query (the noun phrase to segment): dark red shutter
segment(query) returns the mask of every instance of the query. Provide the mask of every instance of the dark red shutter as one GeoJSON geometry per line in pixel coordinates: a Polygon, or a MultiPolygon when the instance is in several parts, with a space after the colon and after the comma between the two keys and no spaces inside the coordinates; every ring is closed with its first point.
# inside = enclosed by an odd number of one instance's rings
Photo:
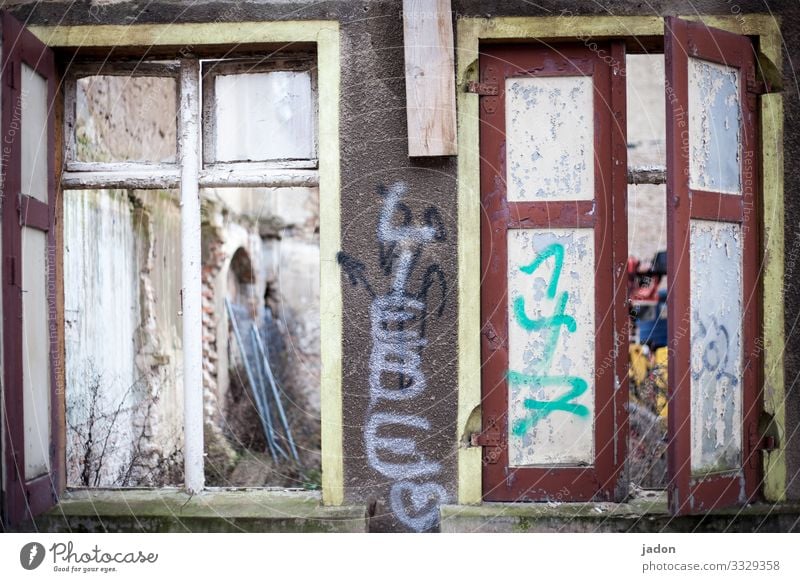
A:
{"type": "Polygon", "coordinates": [[[762,365],[757,340],[761,333],[758,171],[757,98],[751,91],[755,86],[754,52],[749,38],[670,17],[665,22],[668,232],[669,410],[669,499],[672,513],[683,514],[748,503],[757,495],[761,458],[758,449],[758,424],[762,365]],[[738,108],[739,154],[731,152],[738,108]],[[690,101],[691,74],[694,70],[696,98],[690,101]],[[720,260],[721,247],[731,259],[720,260]],[[739,187],[733,181],[738,171],[739,187]]]}
{"type": "Polygon", "coordinates": [[[5,524],[12,527],[54,506],[63,487],[63,435],[59,427],[63,425],[63,395],[58,394],[55,381],[57,367],[56,274],[57,254],[54,223],[57,192],[54,167],[56,77],[53,52],[4,11],[2,17],[2,105],[3,161],[2,222],[3,380],[4,406],[2,413],[5,462],[3,493],[3,516],[5,524]],[[23,388],[26,371],[47,366],[48,362],[36,362],[23,343],[23,278],[26,267],[23,260],[23,233],[26,228],[45,233],[46,240],[47,324],[49,341],[49,385],[45,389],[50,397],[50,442],[47,452],[49,463],[43,473],[26,477],[25,438],[31,427],[26,427],[23,388]],[[24,100],[33,98],[22,90],[22,73],[23,63],[32,69],[47,82],[47,134],[39,137],[39,146],[47,157],[46,202],[23,193],[22,174],[22,111],[24,100]]]}
{"type": "MultiPolygon", "coordinates": [[[[622,500],[626,485],[621,477],[627,449],[627,359],[628,325],[625,272],[627,229],[626,225],[625,52],[622,42],[597,44],[597,51],[581,44],[492,46],[483,48],[480,57],[480,125],[482,229],[481,233],[482,391],[483,433],[475,440],[484,446],[483,495],[487,501],[541,501],[622,500]],[[586,229],[594,243],[594,262],[581,267],[594,276],[594,326],[590,333],[594,355],[594,378],[566,379],[563,389],[568,392],[570,380],[580,389],[593,381],[594,395],[593,457],[588,462],[551,464],[521,463],[511,466],[509,456],[509,440],[518,436],[509,425],[509,382],[519,378],[509,367],[508,239],[516,229],[586,229]],[[506,126],[506,79],[521,77],[563,77],[590,76],[594,118],[585,121],[593,126],[593,142],[587,145],[594,161],[594,187],[591,199],[569,200],[567,195],[558,200],[509,201],[507,178],[507,133],[513,129],[506,126]]],[[[547,413],[558,421],[588,412],[570,397],[547,413]]],[[[524,406],[537,406],[543,403],[527,398],[524,406]]],[[[535,303],[533,296],[526,298],[529,306],[535,303]]],[[[568,103],[570,95],[563,95],[563,103],[568,103]]]]}

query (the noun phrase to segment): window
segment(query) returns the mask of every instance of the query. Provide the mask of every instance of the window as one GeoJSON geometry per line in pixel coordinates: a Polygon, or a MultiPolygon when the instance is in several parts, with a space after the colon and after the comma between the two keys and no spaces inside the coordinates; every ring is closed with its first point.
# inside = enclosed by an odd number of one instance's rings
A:
{"type": "Polygon", "coordinates": [[[67,484],[71,486],[149,486],[180,485],[202,467],[204,480],[216,486],[318,486],[319,414],[319,282],[315,59],[304,53],[225,59],[71,65],[68,73],[66,119],[68,184],[114,189],[65,190],[65,297],[70,318],[67,333],[67,484]],[[201,240],[181,232],[180,202],[199,191],[202,209],[201,240]],[[196,248],[199,241],[201,266],[187,269],[176,249],[196,248]],[[184,418],[182,403],[201,396],[203,418],[184,418]],[[203,128],[203,166],[194,178],[187,174],[198,161],[201,147],[192,134],[197,123],[203,128]],[[202,394],[193,394],[184,370],[203,373],[202,394]],[[202,292],[192,302],[182,278],[195,282],[199,273],[202,292]],[[202,308],[201,333],[188,311],[202,308]],[[202,337],[202,362],[189,348],[202,337]],[[204,441],[204,458],[191,458],[191,451],[204,441]],[[110,343],[106,325],[112,321],[118,326],[110,343]],[[98,245],[96,257],[87,249],[98,245]]]}
{"type": "MultiPolygon", "coordinates": [[[[483,447],[483,498],[490,500],[620,500],[626,497],[625,459],[629,427],[627,399],[628,329],[626,264],[626,183],[664,181],[663,168],[635,168],[625,177],[625,46],[615,42],[573,42],[535,45],[485,45],[479,63],[481,172],[482,224],[482,432],[472,440],[483,447]]],[[[688,513],[748,502],[758,494],[760,447],[757,425],[761,381],[759,255],[755,168],[757,84],[751,39],[667,18],[666,39],[667,165],[668,218],[666,308],[669,312],[669,489],[672,512],[688,513]]]]}
{"type": "MultiPolygon", "coordinates": [[[[54,235],[46,247],[47,290],[64,283],[65,310],[52,300],[53,313],[46,319],[27,317],[31,325],[48,325],[67,337],[52,342],[50,359],[26,349],[24,358],[53,362],[52,379],[52,404],[44,400],[53,425],[40,422],[41,412],[26,399],[25,415],[11,416],[9,442],[34,443],[17,435],[34,427],[47,428],[51,437],[41,478],[35,474],[27,487],[41,487],[41,499],[26,490],[4,498],[4,518],[14,524],[51,506],[65,486],[183,485],[191,493],[207,485],[320,487],[320,431],[328,433],[326,502],[337,500],[337,439],[340,428],[335,408],[321,427],[322,408],[330,407],[340,385],[337,376],[322,377],[321,364],[336,358],[336,350],[322,352],[321,344],[337,337],[338,289],[320,283],[336,273],[319,262],[321,247],[335,252],[338,234],[338,133],[335,129],[338,106],[338,32],[335,23],[265,23],[255,31],[238,25],[235,36],[249,47],[241,54],[218,43],[217,52],[199,51],[210,58],[185,58],[200,26],[215,38],[220,25],[179,25],[169,42],[183,37],[184,50],[158,49],[158,57],[148,61],[108,59],[104,48],[86,51],[98,59],[63,54],[63,144],[54,142],[57,80],[51,51],[4,14],[4,26],[15,27],[3,38],[25,38],[30,45],[18,52],[3,51],[4,60],[31,61],[52,85],[44,105],[47,134],[27,112],[25,127],[50,140],[40,148],[48,161],[54,192],[56,150],[63,145],[61,184],[65,196],[55,211],[64,213],[63,229],[32,203],[25,208],[54,235]],[[230,138],[249,123],[254,131],[242,143],[230,138]],[[268,420],[255,411],[255,401],[270,409],[268,420]],[[266,99],[280,101],[275,108],[255,107],[266,99]],[[246,329],[243,345],[236,344],[234,332],[246,329]],[[238,468],[235,462],[256,457],[255,464],[238,468]],[[318,76],[317,59],[326,61],[326,74],[318,76]],[[318,307],[322,297],[330,307],[322,318],[318,307]],[[228,314],[243,306],[232,326],[228,314]],[[262,459],[275,462],[265,475],[262,459]],[[256,41],[274,43],[258,52],[256,41]],[[65,340],[66,364],[58,350],[65,340]],[[331,155],[317,154],[321,143],[331,155]],[[255,374],[244,374],[246,360],[255,374]],[[327,194],[320,205],[320,188],[327,194]]],[[[20,477],[14,468],[21,457],[12,449],[4,461],[4,492],[20,477]]],[[[8,357],[3,386],[23,368],[8,357]]],[[[70,46],[71,39],[49,39],[54,46],[70,46]]],[[[5,285],[21,285],[3,276],[5,285]]],[[[23,107],[39,102],[26,98],[23,107]]]]}

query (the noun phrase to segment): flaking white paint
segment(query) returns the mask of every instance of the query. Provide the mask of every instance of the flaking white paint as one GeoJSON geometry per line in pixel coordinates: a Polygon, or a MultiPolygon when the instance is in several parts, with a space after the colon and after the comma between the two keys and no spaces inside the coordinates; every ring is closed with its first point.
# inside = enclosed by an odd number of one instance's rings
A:
{"type": "Polygon", "coordinates": [[[690,225],[691,313],[691,470],[696,474],[735,469],[741,466],[742,432],[742,235],[740,224],[698,220],[692,220],[690,225]]]}
{"type": "Polygon", "coordinates": [[[739,96],[740,73],[738,69],[689,57],[689,134],[690,162],[690,188],[736,194],[741,194],[741,106],[739,96]]]}
{"type": "Polygon", "coordinates": [[[591,465],[594,458],[594,375],[595,365],[594,234],[592,229],[522,229],[508,231],[509,393],[509,462],[511,466],[570,464],[591,465]],[[526,399],[548,404],[561,399],[568,404],[582,406],[578,413],[560,408],[547,413],[526,407],[526,399]],[[559,271],[560,258],[556,252],[533,269],[536,259],[558,247],[563,248],[563,263],[559,271]],[[573,398],[563,398],[575,386],[583,386],[584,390],[573,398]],[[530,381],[517,382],[518,374],[524,374],[530,381]],[[529,321],[527,326],[521,321],[520,308],[529,321]]]}
{"type": "Polygon", "coordinates": [[[507,193],[508,201],[569,200],[590,200],[594,198],[593,117],[592,78],[587,76],[561,76],[553,77],[506,78],[507,193]]]}
{"type": "Polygon", "coordinates": [[[90,387],[97,381],[101,389],[97,406],[100,413],[111,416],[116,409],[121,410],[112,425],[95,426],[95,438],[103,438],[107,428],[113,428],[111,450],[101,471],[100,482],[103,486],[115,484],[115,478],[130,460],[133,437],[132,408],[136,405],[132,391],[139,375],[134,362],[134,336],[140,317],[135,243],[130,206],[126,194],[118,191],[64,191],[64,273],[67,440],[67,480],[69,485],[80,485],[87,444],[80,436],[88,434],[90,407],[90,387]]]}

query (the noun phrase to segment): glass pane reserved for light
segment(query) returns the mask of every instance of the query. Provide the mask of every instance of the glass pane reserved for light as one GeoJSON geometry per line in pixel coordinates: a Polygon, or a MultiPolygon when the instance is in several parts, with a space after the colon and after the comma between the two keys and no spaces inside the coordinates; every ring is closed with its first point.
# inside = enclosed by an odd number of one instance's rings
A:
{"type": "Polygon", "coordinates": [[[215,158],[217,162],[256,161],[287,159],[315,159],[315,139],[314,130],[315,108],[312,90],[311,74],[307,71],[273,71],[273,72],[220,75],[215,78],[215,121],[216,137],[215,158]]]}
{"type": "Polygon", "coordinates": [[[553,77],[506,78],[507,198],[510,202],[588,200],[594,199],[594,132],[593,109],[593,79],[587,76],[561,76],[553,77]]]}
{"type": "Polygon", "coordinates": [[[47,294],[50,287],[48,281],[47,233],[28,227],[22,227],[22,253],[23,257],[22,288],[23,332],[22,336],[23,358],[23,389],[25,480],[33,479],[48,472],[50,463],[49,456],[51,437],[51,385],[50,362],[50,332],[48,324],[49,303],[47,294]]]}
{"type": "Polygon", "coordinates": [[[705,474],[738,469],[741,465],[742,435],[742,235],[740,224],[698,220],[692,220],[690,225],[691,315],[691,469],[693,474],[705,474]]]}
{"type": "Polygon", "coordinates": [[[119,76],[98,75],[80,78],[77,82],[75,132],[75,160],[83,162],[175,162],[177,153],[177,80],[170,77],[119,76]]]}
{"type": "Polygon", "coordinates": [[[46,79],[41,76],[32,68],[23,62],[21,68],[22,83],[21,112],[21,124],[22,128],[21,141],[21,189],[23,193],[43,202],[48,203],[48,151],[50,147],[48,136],[48,119],[49,115],[48,84],[46,79]]]}
{"type": "Polygon", "coordinates": [[[592,229],[521,229],[508,231],[508,312],[509,344],[508,397],[509,407],[508,440],[509,462],[510,466],[555,465],[592,465],[594,457],[594,390],[595,364],[594,233],[592,229]]]}
{"type": "Polygon", "coordinates": [[[740,75],[738,69],[689,57],[689,119],[690,187],[694,189],[735,194],[741,194],[741,130],[740,75]]]}

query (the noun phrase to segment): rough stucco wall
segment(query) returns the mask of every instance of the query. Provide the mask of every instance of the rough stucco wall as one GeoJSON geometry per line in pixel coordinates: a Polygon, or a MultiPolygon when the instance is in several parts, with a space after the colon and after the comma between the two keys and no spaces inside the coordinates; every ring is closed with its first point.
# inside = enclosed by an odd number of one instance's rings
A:
{"type": "Polygon", "coordinates": [[[345,472],[346,501],[369,502],[373,511],[371,530],[394,528],[424,529],[436,526],[436,504],[456,501],[456,331],[456,159],[449,158],[415,161],[407,157],[402,25],[397,3],[372,4],[344,27],[342,43],[342,245],[351,273],[362,272],[355,261],[360,262],[372,293],[364,284],[344,278],[344,360],[343,371],[345,472]],[[398,309],[411,318],[406,322],[411,338],[402,344],[373,330],[381,318],[389,318],[379,300],[388,296],[394,284],[405,298],[398,309]],[[399,380],[386,362],[394,358],[401,363],[405,384],[416,395],[403,401],[377,395],[383,390],[395,389],[399,380]],[[405,281],[401,272],[408,253],[420,253],[405,281]],[[391,227],[403,223],[411,230],[403,236],[391,227]],[[412,297],[421,304],[408,305],[412,297]],[[411,450],[401,455],[403,444],[411,450]]]}
{"type": "MultiPolygon", "coordinates": [[[[430,429],[410,427],[406,434],[391,430],[391,436],[408,436],[418,452],[441,466],[436,473],[422,476],[433,484],[415,495],[407,489],[401,491],[405,510],[413,519],[426,516],[428,497],[442,494],[449,502],[455,499],[456,304],[455,166],[454,158],[411,162],[406,155],[402,38],[399,0],[383,2],[202,2],[185,0],[141,5],[135,3],[45,2],[36,6],[24,5],[15,10],[18,17],[40,24],[73,24],[149,22],[204,22],[226,20],[307,19],[340,19],[342,26],[342,99],[341,132],[343,252],[364,265],[364,274],[374,293],[387,294],[393,271],[385,272],[377,226],[385,200],[377,194],[379,187],[404,184],[411,226],[424,226],[424,210],[433,205],[441,216],[446,239],[425,244],[410,287],[417,289],[422,268],[438,264],[447,286],[447,299],[441,317],[431,316],[426,327],[427,344],[421,352],[421,369],[428,387],[422,397],[403,402],[383,403],[373,412],[412,415],[424,418],[430,429]]],[[[374,301],[362,283],[352,285],[344,273],[344,339],[345,481],[347,501],[375,500],[373,530],[399,525],[389,512],[389,491],[393,480],[370,468],[366,458],[364,429],[369,403],[369,355],[374,348],[369,311],[374,301]]],[[[576,0],[567,7],[574,13],[605,15],[637,15],[705,13],[731,15],[733,6],[725,0],[696,0],[610,1],[576,0]]],[[[534,4],[523,0],[493,1],[453,0],[454,16],[556,15],[566,6],[562,1],[542,0],[534,4]]],[[[800,174],[793,170],[792,160],[800,153],[800,105],[791,58],[785,58],[786,92],[786,193],[800,189],[800,174]]],[[[800,25],[795,2],[765,2],[758,0],[738,0],[735,7],[742,12],[768,12],[772,6],[782,15],[788,56],[800,54],[800,25]]],[[[800,371],[800,339],[793,330],[794,318],[787,321],[787,386],[793,389],[788,398],[787,424],[791,432],[800,418],[800,401],[794,381],[800,371]]],[[[789,458],[790,493],[800,499],[800,451],[796,444],[789,458]]],[[[800,224],[800,201],[790,195],[786,201],[786,225],[800,224]]],[[[800,295],[788,286],[787,314],[800,313],[800,295]]],[[[800,248],[800,237],[789,226],[787,257],[794,243],[800,248]]],[[[428,296],[435,307],[437,295],[433,292],[428,296]]]]}
{"type": "Polygon", "coordinates": [[[784,293],[786,320],[785,330],[786,338],[785,360],[787,469],[787,498],[800,501],[800,293],[797,288],[800,256],[800,198],[796,195],[800,190],[800,174],[797,170],[797,162],[800,158],[800,91],[797,68],[800,63],[800,3],[788,2],[783,11],[782,33],[785,51],[783,71],[784,87],[784,147],[785,169],[784,173],[785,211],[785,274],[784,293]]]}

